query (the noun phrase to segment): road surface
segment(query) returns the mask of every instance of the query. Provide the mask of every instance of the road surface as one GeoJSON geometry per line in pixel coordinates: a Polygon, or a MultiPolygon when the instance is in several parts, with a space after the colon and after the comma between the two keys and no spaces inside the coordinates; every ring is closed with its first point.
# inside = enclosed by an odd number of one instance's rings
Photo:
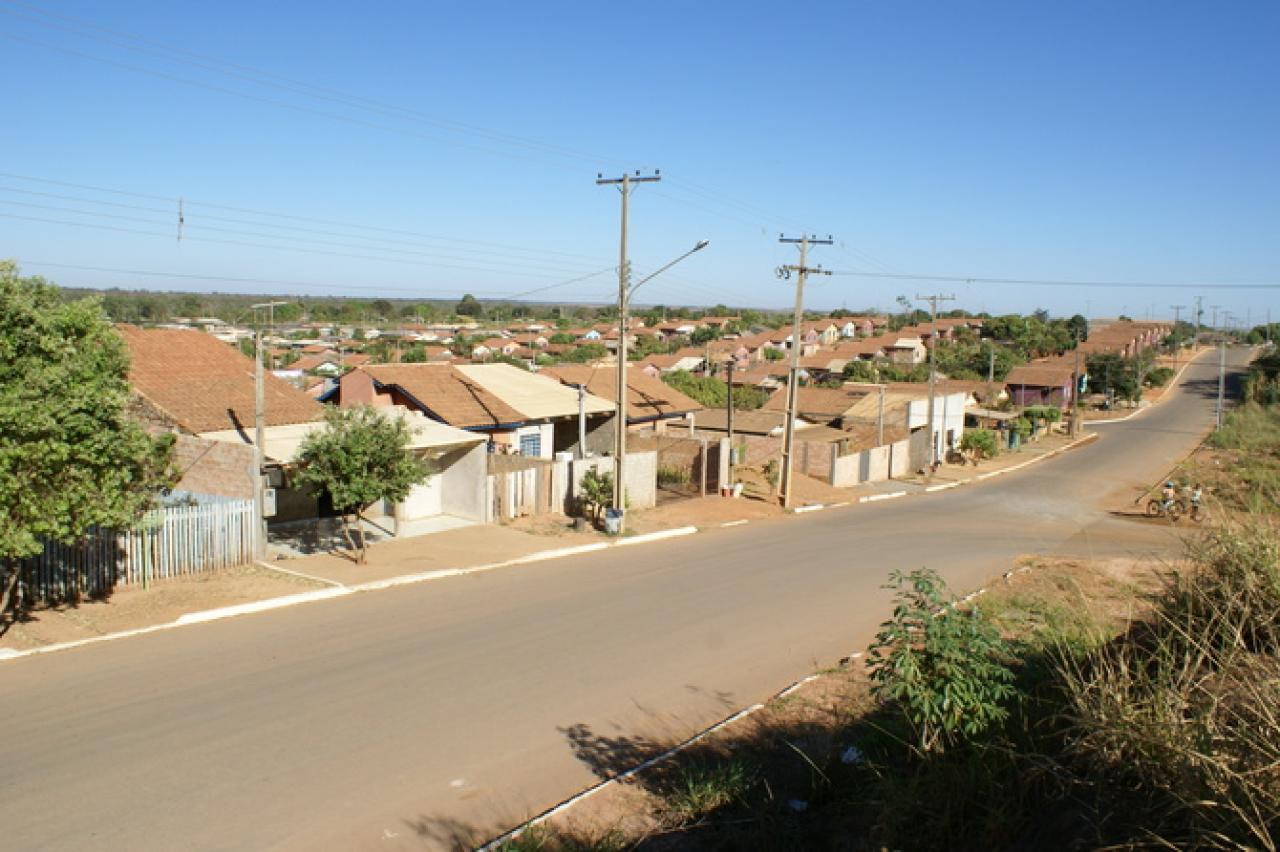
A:
{"type": "Polygon", "coordinates": [[[1170,548],[1168,528],[1109,515],[1193,448],[1212,421],[1217,369],[1211,355],[1189,369],[1184,384],[1157,407],[1127,422],[1094,426],[1101,439],[1043,464],[967,488],[703,533],[692,537],[344,598],[0,664],[0,696],[5,732],[0,741],[0,837],[9,849],[400,849],[439,846],[458,830],[506,828],[592,783],[598,774],[624,768],[654,743],[674,742],[866,644],[888,609],[881,585],[892,568],[934,567],[957,589],[971,588],[1006,569],[1018,555],[1040,553],[1106,554],[1170,548]]]}

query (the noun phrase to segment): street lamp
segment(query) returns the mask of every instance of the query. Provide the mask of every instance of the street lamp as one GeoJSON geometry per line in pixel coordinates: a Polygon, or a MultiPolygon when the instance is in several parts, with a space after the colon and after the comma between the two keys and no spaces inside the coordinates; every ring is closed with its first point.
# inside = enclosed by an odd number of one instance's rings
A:
{"type": "MultiPolygon", "coordinates": [[[[627,352],[628,313],[631,296],[644,284],[709,245],[709,240],[698,240],[694,247],[669,262],[633,285],[619,287],[619,338],[617,350],[617,392],[616,396],[617,420],[617,434],[615,452],[613,505],[619,512],[619,534],[623,531],[625,522],[624,502],[625,498],[624,479],[624,469],[626,449],[627,415],[627,384],[626,380],[627,352]]],[[[628,270],[624,269],[619,280],[625,283],[628,270]]]]}

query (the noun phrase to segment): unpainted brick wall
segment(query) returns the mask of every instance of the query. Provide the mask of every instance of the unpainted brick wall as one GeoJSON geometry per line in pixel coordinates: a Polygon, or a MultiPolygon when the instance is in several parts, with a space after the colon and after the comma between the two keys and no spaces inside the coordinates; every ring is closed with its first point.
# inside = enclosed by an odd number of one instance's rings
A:
{"type": "Polygon", "coordinates": [[[175,489],[239,499],[254,499],[252,474],[255,454],[252,445],[215,441],[180,434],[175,442],[174,455],[175,465],[182,475],[175,489]]]}

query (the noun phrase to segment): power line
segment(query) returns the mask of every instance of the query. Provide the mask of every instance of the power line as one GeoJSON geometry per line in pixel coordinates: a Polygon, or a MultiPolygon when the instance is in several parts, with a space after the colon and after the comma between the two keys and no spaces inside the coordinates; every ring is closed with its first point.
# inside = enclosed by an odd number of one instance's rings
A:
{"type": "MultiPolygon", "coordinates": [[[[432,290],[374,285],[344,284],[340,285],[292,280],[214,275],[147,270],[125,269],[32,260],[19,260],[19,265],[23,267],[32,266],[116,274],[121,274],[189,280],[198,280],[342,290],[364,290],[378,292],[397,292],[426,294],[456,297],[459,290],[432,290]]],[[[500,300],[516,300],[532,294],[580,282],[613,271],[614,267],[610,266],[586,275],[524,291],[513,293],[477,294],[479,298],[491,301],[500,300]]]]}
{"type": "MultiPolygon", "coordinates": [[[[549,278],[549,274],[440,263],[428,264],[405,259],[373,255],[341,252],[317,248],[303,248],[207,237],[184,237],[188,240],[216,244],[284,251],[400,264],[423,268],[454,269],[475,272],[482,272],[538,278],[549,278]]],[[[0,218],[66,226],[87,228],[171,239],[173,235],[138,229],[87,222],[78,222],[5,213],[0,213],[0,218]]]]}
{"type": "Polygon", "coordinates": [[[833,275],[901,280],[951,282],[970,284],[983,284],[1070,287],[1110,288],[1209,289],[1280,289],[1280,283],[1229,284],[1173,283],[1110,281],[1084,281],[1018,278],[1000,278],[963,275],[929,275],[909,273],[876,272],[852,270],[832,271],[833,275]]]}
{"type": "MultiPolygon", "coordinates": [[[[453,245],[458,243],[525,253],[554,255],[581,259],[598,263],[601,258],[573,252],[545,249],[536,249],[499,243],[457,238],[401,229],[386,228],[357,223],[296,215],[247,207],[205,202],[184,197],[184,205],[248,214],[257,216],[345,228],[421,238],[430,241],[446,242],[453,245]]],[[[107,194],[177,204],[178,197],[151,194],[87,184],[38,177],[8,172],[0,172],[0,177],[107,194]]],[[[103,204],[108,202],[93,202],[103,204]]]]}
{"type": "MultiPolygon", "coordinates": [[[[382,260],[400,260],[404,258],[386,257],[387,254],[451,261],[472,262],[474,258],[403,249],[345,243],[332,240],[241,230],[193,223],[188,220],[183,226],[183,234],[193,229],[237,236],[276,240],[287,244],[271,247],[311,251],[311,245],[330,246],[380,252],[382,260]]],[[[16,201],[0,198],[0,205],[56,212],[150,225],[164,225],[168,223],[138,217],[58,206],[16,201]]],[[[541,262],[516,260],[506,261],[495,258],[485,258],[486,262],[500,266],[514,266],[521,270],[530,269],[556,274],[561,274],[581,271],[581,267],[551,266],[541,262]]],[[[527,272],[512,272],[523,275],[531,274],[527,272]]],[[[502,271],[489,268],[485,271],[502,271]]]]}

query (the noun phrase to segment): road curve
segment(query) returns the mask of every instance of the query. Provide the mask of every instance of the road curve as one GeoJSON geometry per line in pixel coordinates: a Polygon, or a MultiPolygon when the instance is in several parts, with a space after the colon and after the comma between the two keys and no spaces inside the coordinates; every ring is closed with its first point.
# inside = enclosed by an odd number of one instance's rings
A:
{"type": "Polygon", "coordinates": [[[885,612],[884,576],[893,568],[934,567],[958,589],[978,585],[1021,554],[1045,552],[1113,553],[1168,548],[1168,529],[1109,515],[1193,448],[1211,423],[1217,366],[1204,358],[1162,404],[1129,421],[1096,426],[1100,440],[1037,466],[970,487],[889,502],[831,510],[653,544],[367,594],[4,663],[0,668],[0,707],[6,708],[6,736],[0,739],[0,827],[6,848],[33,850],[177,848],[401,849],[448,845],[455,832],[502,828],[553,804],[657,744],[679,739],[865,644],[885,612]]]}

